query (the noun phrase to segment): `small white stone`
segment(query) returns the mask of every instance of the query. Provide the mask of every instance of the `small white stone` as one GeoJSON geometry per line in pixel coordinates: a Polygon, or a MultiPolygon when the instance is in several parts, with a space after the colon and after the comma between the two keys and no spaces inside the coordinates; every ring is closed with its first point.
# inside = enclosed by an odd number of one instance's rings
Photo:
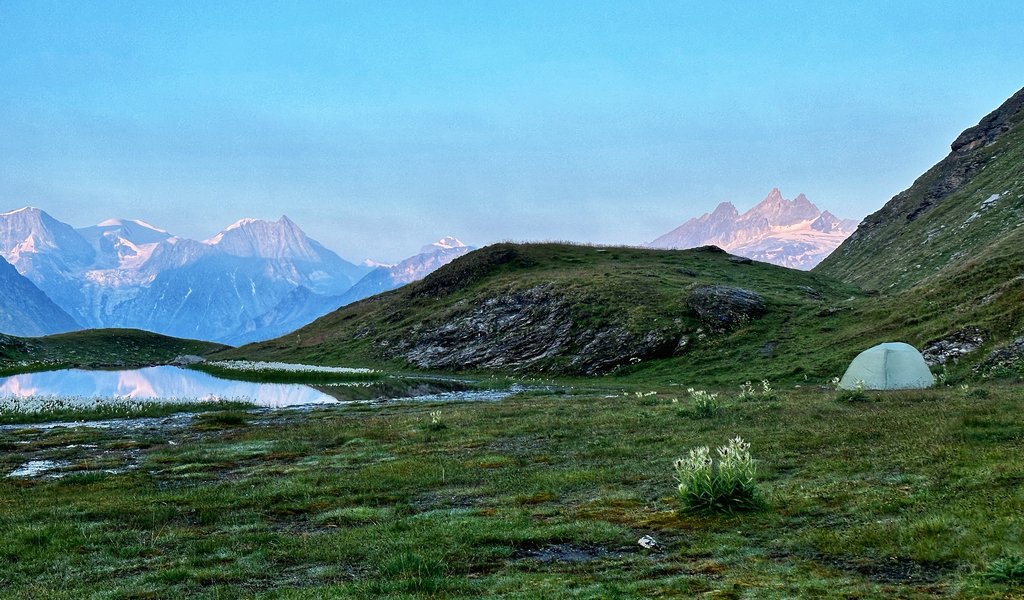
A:
{"type": "Polygon", "coordinates": [[[657,547],[658,545],[657,541],[649,535],[645,535],[638,540],[638,544],[645,549],[652,549],[657,547]]]}

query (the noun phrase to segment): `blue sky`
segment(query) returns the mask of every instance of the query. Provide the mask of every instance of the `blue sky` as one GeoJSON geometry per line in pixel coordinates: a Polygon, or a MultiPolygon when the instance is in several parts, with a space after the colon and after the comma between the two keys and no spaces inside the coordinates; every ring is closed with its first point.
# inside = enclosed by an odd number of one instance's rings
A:
{"type": "Polygon", "coordinates": [[[448,233],[477,245],[504,239],[552,239],[635,244],[650,240],[725,200],[747,209],[777,185],[788,198],[800,192],[841,216],[860,217],[875,210],[948,152],[949,142],[1024,85],[1024,9],[1018,2],[958,3],[936,2],[507,2],[61,2],[0,0],[0,210],[33,204],[78,227],[112,217],[141,218],[184,236],[206,238],[239,217],[275,218],[285,213],[314,237],[351,260],[401,258],[448,233]]]}

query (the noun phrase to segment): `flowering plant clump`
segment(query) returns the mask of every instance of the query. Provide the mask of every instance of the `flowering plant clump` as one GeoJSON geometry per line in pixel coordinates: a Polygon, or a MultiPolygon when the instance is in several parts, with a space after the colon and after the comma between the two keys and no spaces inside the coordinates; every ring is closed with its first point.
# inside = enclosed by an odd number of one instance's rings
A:
{"type": "Polygon", "coordinates": [[[430,431],[439,431],[447,428],[447,426],[444,422],[442,418],[442,410],[436,410],[429,413],[431,420],[429,427],[430,431]]]}
{"type": "Polygon", "coordinates": [[[726,513],[755,510],[764,506],[755,482],[756,467],[749,451],[749,443],[738,436],[717,449],[717,458],[713,457],[709,447],[703,446],[691,449],[686,457],[674,461],[679,496],[685,511],[703,513],[726,513]]]}
{"type": "Polygon", "coordinates": [[[244,371],[278,371],[298,373],[339,373],[366,374],[378,372],[372,369],[347,367],[332,367],[276,362],[230,360],[232,361],[209,361],[208,365],[225,369],[244,371]]]}
{"type": "Polygon", "coordinates": [[[858,402],[867,400],[868,396],[865,392],[865,382],[862,380],[858,380],[852,389],[837,388],[836,395],[837,400],[845,402],[858,402]]]}
{"type": "Polygon", "coordinates": [[[760,386],[755,386],[752,382],[748,381],[741,385],[738,400],[743,401],[773,401],[778,399],[778,395],[767,378],[760,381],[760,386]]]}
{"type": "Polygon", "coordinates": [[[708,418],[713,416],[719,412],[720,406],[717,399],[719,394],[710,393],[704,390],[696,390],[689,387],[688,392],[694,402],[694,411],[696,415],[701,418],[708,418]]]}

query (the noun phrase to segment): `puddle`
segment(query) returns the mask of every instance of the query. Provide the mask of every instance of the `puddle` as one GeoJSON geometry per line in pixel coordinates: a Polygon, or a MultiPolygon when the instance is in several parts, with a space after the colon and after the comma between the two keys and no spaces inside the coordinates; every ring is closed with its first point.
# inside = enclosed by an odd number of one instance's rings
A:
{"type": "Polygon", "coordinates": [[[41,460],[30,460],[8,474],[7,477],[12,478],[27,478],[38,477],[50,471],[66,466],[66,463],[61,461],[41,460]]]}

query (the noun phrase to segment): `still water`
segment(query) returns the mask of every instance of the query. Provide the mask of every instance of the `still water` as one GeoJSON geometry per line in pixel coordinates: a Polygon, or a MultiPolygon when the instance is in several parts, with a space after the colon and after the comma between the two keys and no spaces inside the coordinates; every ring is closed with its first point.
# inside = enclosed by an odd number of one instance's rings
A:
{"type": "Polygon", "coordinates": [[[410,380],[390,378],[375,381],[346,384],[316,385],[247,382],[223,379],[198,371],[170,366],[158,366],[134,370],[105,371],[70,369],[22,374],[0,378],[0,403],[9,403],[18,399],[60,397],[65,404],[92,404],[99,400],[144,400],[181,402],[224,400],[249,402],[262,407],[281,407],[346,402],[361,402],[411,398],[426,400],[480,400],[497,399],[509,394],[508,390],[474,390],[464,382],[445,380],[410,380]]]}

